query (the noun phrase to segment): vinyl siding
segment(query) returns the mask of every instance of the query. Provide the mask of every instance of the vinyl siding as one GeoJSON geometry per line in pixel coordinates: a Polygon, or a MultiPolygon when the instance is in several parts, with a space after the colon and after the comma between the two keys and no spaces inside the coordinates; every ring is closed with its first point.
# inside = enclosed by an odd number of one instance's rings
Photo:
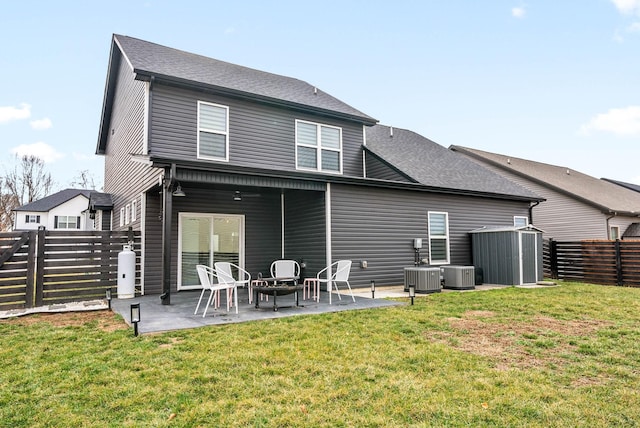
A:
{"type": "MultiPolygon", "coordinates": [[[[495,172],[530,190],[546,199],[533,209],[533,224],[544,231],[543,239],[568,240],[599,239],[607,239],[606,215],[596,208],[562,193],[542,185],[529,179],[489,164],[481,163],[482,165],[495,172]]],[[[479,160],[471,159],[477,162],[479,160]]]]}
{"type": "MultiPolygon", "coordinates": [[[[341,127],[343,140],[343,175],[361,177],[363,173],[362,168],[362,149],[363,137],[361,124],[312,115],[295,111],[238,99],[191,91],[157,84],[155,87],[152,101],[151,154],[182,160],[197,160],[197,101],[205,101],[229,107],[229,164],[237,166],[257,167],[295,172],[295,120],[299,119],[341,127]]],[[[222,161],[203,161],[215,164],[222,161]]]]}
{"type": "Polygon", "coordinates": [[[367,152],[366,159],[366,172],[367,178],[379,179],[395,181],[406,182],[412,182],[408,178],[394,170],[374,156],[368,153],[367,152]]]}
{"type": "Polygon", "coordinates": [[[115,230],[125,229],[131,226],[136,230],[140,230],[141,204],[140,197],[141,193],[157,183],[158,170],[142,164],[131,161],[131,154],[142,154],[144,140],[145,108],[146,91],[144,82],[134,80],[134,75],[126,61],[120,61],[116,86],[114,97],[114,101],[105,153],[105,179],[104,192],[112,194],[114,204],[112,225],[115,230]],[[120,228],[120,209],[133,201],[137,200],[136,221],[129,223],[120,228]]]}
{"type": "Polygon", "coordinates": [[[368,286],[372,279],[379,285],[402,285],[404,267],[413,266],[414,260],[413,238],[423,238],[423,248],[420,255],[423,259],[428,257],[427,211],[449,212],[450,262],[454,265],[469,265],[472,259],[469,231],[483,226],[512,225],[514,215],[528,215],[528,203],[466,196],[436,194],[425,192],[395,190],[333,184],[331,188],[332,229],[332,260],[349,259],[354,261],[351,277],[351,286],[368,286]],[[362,269],[358,263],[362,260],[368,260],[368,268],[362,269]]]}

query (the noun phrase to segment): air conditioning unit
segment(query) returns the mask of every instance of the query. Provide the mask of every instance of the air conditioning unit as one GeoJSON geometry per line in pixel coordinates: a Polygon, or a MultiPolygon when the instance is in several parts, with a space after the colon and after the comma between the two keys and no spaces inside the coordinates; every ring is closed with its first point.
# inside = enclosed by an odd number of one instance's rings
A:
{"type": "Polygon", "coordinates": [[[475,277],[474,266],[441,266],[443,277],[443,288],[461,290],[469,290],[475,288],[475,277]]]}
{"type": "Polygon", "coordinates": [[[414,285],[416,293],[432,293],[441,291],[440,270],[439,268],[414,267],[409,267],[404,269],[404,285],[405,291],[408,291],[410,283],[414,285]]]}

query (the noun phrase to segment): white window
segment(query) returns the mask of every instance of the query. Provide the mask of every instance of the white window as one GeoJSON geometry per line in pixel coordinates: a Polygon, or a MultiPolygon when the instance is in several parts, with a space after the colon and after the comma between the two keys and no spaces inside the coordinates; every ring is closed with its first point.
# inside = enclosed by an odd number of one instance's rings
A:
{"type": "Polygon", "coordinates": [[[514,216],[514,226],[517,227],[521,227],[526,226],[529,224],[528,217],[526,216],[514,216]]]}
{"type": "Polygon", "coordinates": [[[130,222],[130,218],[131,208],[130,204],[127,204],[125,207],[125,223],[127,226],[130,222]]]}
{"type": "Polygon", "coordinates": [[[25,222],[26,223],[40,223],[40,216],[38,215],[26,215],[25,222]]]}
{"type": "Polygon", "coordinates": [[[123,206],[120,210],[120,225],[121,227],[124,226],[124,222],[125,216],[124,217],[125,211],[123,206]]]}
{"type": "Polygon", "coordinates": [[[135,198],[131,203],[131,219],[132,221],[136,221],[137,219],[137,201],[135,198]]]}
{"type": "Polygon", "coordinates": [[[228,161],[228,116],[229,108],[225,106],[199,101],[198,102],[198,125],[197,146],[198,158],[216,160],[228,161]]]}
{"type": "Polygon", "coordinates": [[[430,264],[448,264],[450,255],[449,246],[449,236],[448,213],[444,212],[428,212],[429,249],[429,256],[430,264]]]}
{"type": "Polygon", "coordinates": [[[611,226],[610,229],[610,235],[609,239],[611,240],[615,240],[620,239],[620,231],[619,226],[611,226]]]}
{"type": "Polygon", "coordinates": [[[54,216],[54,229],[80,229],[80,216],[54,216]]]}
{"type": "Polygon", "coordinates": [[[336,173],[342,173],[342,128],[298,120],[296,120],[296,169],[336,173]]]}

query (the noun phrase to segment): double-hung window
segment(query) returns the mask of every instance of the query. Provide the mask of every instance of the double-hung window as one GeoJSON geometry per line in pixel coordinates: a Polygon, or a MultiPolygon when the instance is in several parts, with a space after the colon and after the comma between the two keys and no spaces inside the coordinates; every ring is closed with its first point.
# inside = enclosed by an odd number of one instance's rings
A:
{"type": "Polygon", "coordinates": [[[54,229],[80,229],[80,216],[54,216],[54,229]]]}
{"type": "Polygon", "coordinates": [[[197,154],[198,158],[214,160],[228,161],[229,147],[228,140],[229,134],[228,129],[229,107],[206,102],[198,101],[198,119],[197,154]]]}
{"type": "Polygon", "coordinates": [[[26,215],[25,222],[28,223],[40,223],[40,215],[26,215]]]}
{"type": "Polygon", "coordinates": [[[334,173],[342,173],[342,128],[299,120],[296,120],[296,168],[302,170],[309,170],[334,173]]]}
{"type": "Polygon", "coordinates": [[[448,213],[444,212],[428,212],[429,250],[429,256],[430,264],[448,264],[450,259],[449,242],[449,236],[448,213]]]}

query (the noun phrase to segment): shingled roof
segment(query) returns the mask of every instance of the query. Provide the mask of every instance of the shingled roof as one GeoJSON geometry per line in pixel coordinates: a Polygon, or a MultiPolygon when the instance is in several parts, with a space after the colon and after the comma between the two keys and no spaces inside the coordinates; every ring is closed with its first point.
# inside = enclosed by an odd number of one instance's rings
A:
{"type": "Polygon", "coordinates": [[[460,146],[450,146],[451,150],[488,163],[536,182],[541,185],[571,196],[599,209],[604,212],[615,212],[619,214],[632,215],[640,215],[640,194],[616,184],[590,176],[564,166],[559,166],[498,154],[460,146]]]}
{"type": "Polygon", "coordinates": [[[612,183],[626,188],[632,190],[636,192],[640,192],[640,185],[631,183],[624,182],[616,180],[605,178],[601,179],[612,183]]]}
{"type": "Polygon", "coordinates": [[[14,211],[46,212],[80,195],[82,195],[89,199],[89,195],[93,191],[84,189],[66,189],[32,202],[14,209],[14,211]]]}
{"type": "Polygon", "coordinates": [[[457,153],[453,152],[442,146],[412,131],[388,126],[377,125],[366,129],[366,149],[394,168],[400,171],[417,183],[437,188],[514,197],[537,201],[545,199],[532,192],[457,153]]]}

